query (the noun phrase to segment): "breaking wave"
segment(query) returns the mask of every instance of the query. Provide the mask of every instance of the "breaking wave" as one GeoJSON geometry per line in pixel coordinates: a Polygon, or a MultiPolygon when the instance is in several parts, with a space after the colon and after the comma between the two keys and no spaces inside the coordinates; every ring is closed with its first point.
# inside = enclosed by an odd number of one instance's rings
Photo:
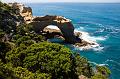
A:
{"type": "Polygon", "coordinates": [[[89,49],[93,49],[95,51],[100,51],[104,49],[104,47],[102,47],[96,42],[99,41],[105,41],[106,39],[106,37],[98,36],[92,36],[87,32],[75,30],[75,32],[80,32],[81,33],[80,38],[87,42],[92,44],[93,42],[93,45],[83,46],[84,47],[79,47],[80,50],[89,49]]]}
{"type": "MultiPolygon", "coordinates": [[[[94,51],[101,51],[105,48],[103,47],[101,47],[100,44],[97,43],[97,41],[102,41],[106,40],[106,37],[98,36],[91,36],[88,32],[82,31],[78,31],[85,28],[81,27],[82,28],[78,28],[76,31],[76,28],[74,32],[78,32],[81,33],[80,37],[78,37],[89,43],[93,43],[93,45],[89,45],[80,47],[75,46],[75,47],[77,50],[81,50],[92,49],[94,51]]],[[[48,25],[50,26],[48,26],[46,27],[52,29],[61,30],[56,26],[52,25],[48,25]]]]}
{"type": "Polygon", "coordinates": [[[89,63],[94,64],[92,65],[104,66],[108,66],[110,65],[103,63],[105,64],[97,64],[99,63],[89,61],[89,63]]]}

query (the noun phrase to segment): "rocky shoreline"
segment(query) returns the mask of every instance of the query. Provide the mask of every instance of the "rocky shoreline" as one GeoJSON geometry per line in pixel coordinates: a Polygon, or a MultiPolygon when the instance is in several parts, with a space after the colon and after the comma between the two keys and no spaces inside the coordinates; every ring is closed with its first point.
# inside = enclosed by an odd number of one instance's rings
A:
{"type": "MultiPolygon", "coordinates": [[[[73,44],[73,46],[84,49],[85,50],[90,49],[94,47],[98,46],[100,45],[95,42],[91,41],[86,41],[83,37],[82,39],[83,32],[78,32],[74,30],[74,27],[70,19],[68,19],[62,16],[51,15],[41,16],[33,16],[31,7],[28,7],[22,4],[18,3],[9,3],[9,6],[13,7],[11,8],[18,9],[15,11],[17,11],[16,13],[20,14],[23,18],[24,22],[27,24],[29,24],[33,26],[35,31],[38,33],[43,32],[42,34],[46,34],[46,39],[47,38],[51,38],[55,36],[55,37],[60,38],[66,42],[73,44]],[[45,28],[50,25],[54,25],[58,27],[57,29],[49,28],[45,28]],[[48,32],[49,35],[47,35],[48,32]]],[[[21,24],[19,23],[18,23],[16,24],[21,24]]]]}
{"type": "MultiPolygon", "coordinates": [[[[75,36],[81,39],[81,42],[80,43],[78,42],[78,43],[73,44],[73,46],[74,46],[81,49],[81,50],[87,50],[92,48],[97,47],[100,45],[93,41],[87,41],[83,38],[81,36],[82,36],[83,33],[82,32],[74,32],[75,36]],[[81,37],[81,38],[80,37],[81,37]]],[[[49,27],[44,28],[44,32],[49,32],[49,33],[57,33],[58,35],[55,35],[53,37],[59,38],[59,39],[65,40],[62,34],[61,34],[61,31],[59,29],[56,28],[54,29],[53,27],[51,28],[49,27]]]]}
{"type": "Polygon", "coordinates": [[[54,38],[54,37],[62,39],[63,41],[73,45],[80,48],[85,47],[88,49],[88,47],[92,47],[92,45],[96,45],[96,42],[92,41],[90,41],[88,37],[86,40],[87,35],[84,35],[87,33],[76,31],[75,31],[74,27],[71,21],[62,16],[51,16],[53,15],[39,16],[34,18],[32,15],[32,9],[29,7],[24,6],[23,4],[15,3],[10,3],[9,6],[7,4],[0,2],[1,7],[0,8],[1,12],[0,13],[0,41],[0,71],[0,79],[100,79],[108,79],[109,76],[111,72],[110,71],[107,67],[103,66],[97,66],[95,67],[91,65],[87,59],[87,58],[80,56],[80,54],[76,52],[73,52],[68,48],[63,45],[55,43],[48,42],[47,39],[54,38]],[[59,28],[51,27],[47,27],[51,25],[55,25],[59,28]]]}

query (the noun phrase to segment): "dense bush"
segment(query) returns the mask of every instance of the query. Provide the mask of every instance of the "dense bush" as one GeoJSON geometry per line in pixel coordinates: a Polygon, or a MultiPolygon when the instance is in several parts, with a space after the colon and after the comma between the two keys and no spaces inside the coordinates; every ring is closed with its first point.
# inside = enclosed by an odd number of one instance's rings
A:
{"type": "Polygon", "coordinates": [[[91,64],[89,64],[87,59],[86,58],[81,56],[81,58],[79,54],[78,54],[76,55],[75,56],[75,60],[77,73],[79,75],[84,75],[90,78],[93,74],[92,66],[89,65],[91,64]]]}
{"type": "Polygon", "coordinates": [[[11,66],[7,65],[2,63],[0,59],[0,79],[20,79],[18,78],[17,77],[12,70],[11,66]]]}
{"type": "MultiPolygon", "coordinates": [[[[20,67],[20,69],[24,71],[24,73],[30,77],[31,78],[36,78],[33,76],[31,76],[35,73],[42,77],[41,74],[44,74],[44,77],[55,79],[76,79],[79,77],[77,76],[83,75],[89,78],[96,79],[103,78],[107,79],[107,78],[110,73],[110,72],[106,67],[102,66],[97,66],[97,71],[99,72],[95,73],[93,72],[92,67],[88,62],[88,60],[86,58],[82,57],[78,54],[77,53],[73,53],[67,48],[62,45],[53,43],[46,42],[42,42],[40,43],[35,43],[30,45],[20,44],[20,46],[14,49],[7,53],[6,58],[8,63],[12,63],[12,66],[17,68],[20,67]]],[[[18,73],[19,77],[21,76],[18,73]]]]}
{"type": "Polygon", "coordinates": [[[4,42],[0,42],[0,60],[1,58],[3,62],[6,62],[5,57],[7,52],[11,50],[12,48],[11,44],[7,42],[6,43],[4,42]]]}
{"type": "Polygon", "coordinates": [[[109,79],[107,78],[103,75],[99,73],[95,74],[94,77],[93,75],[91,79],[109,79]]]}
{"type": "Polygon", "coordinates": [[[19,67],[12,67],[12,65],[10,64],[3,64],[0,60],[0,79],[51,79],[51,76],[49,74],[43,73],[33,73],[29,71],[25,68],[19,67]]]}
{"type": "Polygon", "coordinates": [[[12,13],[15,13],[15,10],[11,7],[6,4],[7,3],[2,3],[0,0],[0,13],[4,12],[5,11],[12,13]]]}
{"type": "Polygon", "coordinates": [[[111,74],[111,71],[105,66],[96,66],[97,71],[103,75],[107,77],[111,74]]]}
{"type": "Polygon", "coordinates": [[[2,3],[0,0],[0,29],[2,29],[5,33],[9,33],[8,34],[12,32],[16,32],[16,30],[17,26],[16,28],[17,22],[22,23],[23,23],[23,19],[20,15],[16,14],[16,10],[11,7],[5,3],[2,3]]]}
{"type": "Polygon", "coordinates": [[[30,34],[26,36],[22,36],[18,35],[14,37],[14,41],[18,47],[19,46],[21,45],[19,44],[24,44],[28,46],[29,46],[34,43],[38,43],[44,41],[45,39],[42,35],[30,34]],[[15,40],[16,39],[18,40],[15,40]]]}
{"type": "Polygon", "coordinates": [[[25,42],[26,41],[30,40],[31,38],[28,36],[23,36],[16,41],[16,45],[19,46],[20,44],[25,42]]]}
{"type": "Polygon", "coordinates": [[[71,57],[72,55],[71,51],[67,48],[66,48],[63,46],[58,44],[54,44],[46,42],[41,43],[35,44],[34,44],[28,47],[24,46],[21,46],[15,49],[8,53],[6,57],[9,62],[13,63],[14,67],[21,66],[28,69],[29,70],[33,72],[38,72],[39,70],[39,72],[51,74],[53,78],[65,78],[63,77],[67,78],[71,76],[73,72],[71,72],[72,68],[72,61],[71,57]]]}

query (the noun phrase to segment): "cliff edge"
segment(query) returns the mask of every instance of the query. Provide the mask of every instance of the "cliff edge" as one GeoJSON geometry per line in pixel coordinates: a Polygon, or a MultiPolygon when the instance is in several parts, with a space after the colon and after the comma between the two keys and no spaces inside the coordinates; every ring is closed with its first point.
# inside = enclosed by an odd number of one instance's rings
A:
{"type": "Polygon", "coordinates": [[[31,8],[19,3],[9,3],[10,6],[15,9],[19,9],[17,10],[18,12],[16,13],[19,13],[24,19],[25,23],[33,25],[35,31],[38,33],[43,30],[43,29],[49,25],[55,25],[60,29],[62,33],[64,38],[65,38],[65,41],[71,43],[75,43],[79,42],[80,44],[81,40],[80,39],[76,39],[76,36],[74,34],[74,27],[71,21],[71,20],[61,16],[56,16],[48,15],[40,17],[41,16],[37,17],[33,17],[32,13],[32,9],[31,8]]]}

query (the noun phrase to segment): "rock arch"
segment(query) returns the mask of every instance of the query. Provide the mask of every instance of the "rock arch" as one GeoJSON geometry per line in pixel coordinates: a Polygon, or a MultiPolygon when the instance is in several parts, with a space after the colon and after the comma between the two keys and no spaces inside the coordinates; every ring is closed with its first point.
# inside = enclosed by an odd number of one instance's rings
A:
{"type": "Polygon", "coordinates": [[[33,25],[35,31],[38,32],[42,31],[43,29],[49,25],[54,25],[58,27],[61,31],[64,37],[67,42],[72,43],[80,42],[80,40],[76,40],[76,36],[74,34],[74,27],[70,20],[65,18],[66,17],[59,16],[55,16],[45,15],[47,16],[39,17],[34,17],[31,23],[29,24],[33,25]]]}
{"type": "Polygon", "coordinates": [[[76,39],[76,36],[74,34],[74,27],[70,20],[65,18],[66,17],[58,16],[52,16],[48,15],[41,17],[33,17],[32,14],[32,9],[31,8],[19,3],[10,3],[9,6],[13,7],[13,8],[18,10],[18,12],[16,13],[20,14],[23,18],[25,23],[30,24],[32,24],[34,28],[33,29],[37,32],[39,32],[43,30],[46,26],[50,25],[54,25],[58,27],[61,31],[64,37],[67,42],[72,43],[81,42],[81,40],[80,39],[76,39]]]}

